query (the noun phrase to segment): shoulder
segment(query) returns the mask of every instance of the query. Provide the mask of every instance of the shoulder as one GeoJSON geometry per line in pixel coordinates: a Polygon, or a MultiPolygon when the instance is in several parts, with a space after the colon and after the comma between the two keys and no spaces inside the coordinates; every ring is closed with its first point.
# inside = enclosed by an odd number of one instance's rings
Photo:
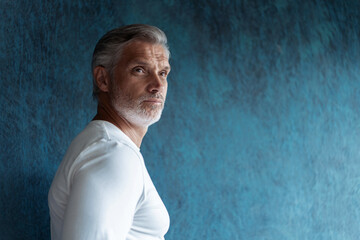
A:
{"type": "Polygon", "coordinates": [[[142,159],[140,151],[132,141],[119,129],[110,123],[103,121],[93,121],[73,140],[63,160],[63,171],[67,179],[68,184],[72,184],[74,177],[82,175],[90,175],[94,177],[105,174],[107,174],[116,178],[128,178],[132,175],[137,178],[142,177],[142,159]]]}
{"type": "Polygon", "coordinates": [[[77,158],[74,163],[78,165],[77,170],[80,171],[86,169],[92,169],[98,171],[105,169],[108,171],[126,172],[127,171],[141,171],[142,161],[141,153],[134,143],[119,129],[110,123],[103,121],[95,121],[88,125],[88,126],[80,136],[86,143],[83,149],[77,158]]]}
{"type": "Polygon", "coordinates": [[[124,172],[132,170],[141,171],[142,167],[140,153],[138,153],[126,143],[117,141],[112,139],[105,141],[103,140],[96,142],[83,151],[76,160],[74,163],[78,165],[76,173],[77,172],[85,170],[100,171],[105,170],[109,171],[124,172]]]}
{"type": "Polygon", "coordinates": [[[77,181],[83,184],[90,185],[93,187],[99,186],[102,190],[109,189],[111,190],[116,189],[124,189],[129,187],[134,188],[140,188],[139,191],[141,191],[143,185],[144,179],[143,169],[141,159],[136,153],[135,151],[125,144],[111,140],[109,141],[96,144],[96,146],[87,149],[78,160],[78,165],[71,180],[71,185],[77,181]]]}

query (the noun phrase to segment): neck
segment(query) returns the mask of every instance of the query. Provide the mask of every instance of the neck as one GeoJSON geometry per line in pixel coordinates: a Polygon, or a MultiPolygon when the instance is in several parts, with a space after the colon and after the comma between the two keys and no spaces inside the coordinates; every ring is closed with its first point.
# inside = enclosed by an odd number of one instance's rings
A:
{"type": "Polygon", "coordinates": [[[93,120],[102,120],[107,121],[113,124],[117,127],[123,132],[140,148],[142,140],[145,135],[147,131],[147,127],[139,126],[137,126],[133,124],[128,121],[122,116],[119,115],[112,106],[111,107],[110,101],[101,101],[104,100],[99,98],[98,106],[97,109],[97,113],[93,120]]]}

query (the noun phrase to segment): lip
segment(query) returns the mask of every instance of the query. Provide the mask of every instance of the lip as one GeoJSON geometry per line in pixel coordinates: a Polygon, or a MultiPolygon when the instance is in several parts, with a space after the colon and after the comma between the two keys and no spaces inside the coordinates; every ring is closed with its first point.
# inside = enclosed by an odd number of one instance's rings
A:
{"type": "Polygon", "coordinates": [[[158,104],[162,104],[163,102],[161,99],[153,98],[145,100],[143,102],[151,103],[158,104]]]}

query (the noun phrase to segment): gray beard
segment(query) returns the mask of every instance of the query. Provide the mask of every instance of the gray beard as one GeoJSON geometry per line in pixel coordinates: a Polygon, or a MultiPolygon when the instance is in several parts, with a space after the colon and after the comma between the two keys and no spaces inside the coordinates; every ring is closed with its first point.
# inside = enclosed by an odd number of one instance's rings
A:
{"type": "Polygon", "coordinates": [[[146,106],[144,105],[143,101],[152,98],[161,98],[164,102],[164,98],[160,95],[154,94],[150,94],[146,96],[143,96],[138,99],[132,99],[131,96],[124,94],[120,90],[116,96],[112,91],[110,95],[111,100],[111,104],[116,111],[119,116],[125,119],[131,123],[138,126],[142,126],[147,127],[155,123],[160,120],[163,108],[164,108],[164,103],[160,106],[156,105],[152,105],[146,106]]]}

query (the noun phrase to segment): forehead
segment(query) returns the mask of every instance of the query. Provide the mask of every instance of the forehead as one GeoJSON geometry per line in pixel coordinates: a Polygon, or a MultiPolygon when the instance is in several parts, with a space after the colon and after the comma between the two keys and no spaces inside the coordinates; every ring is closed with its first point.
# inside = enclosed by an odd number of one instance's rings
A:
{"type": "Polygon", "coordinates": [[[122,51],[122,55],[120,59],[120,62],[125,63],[130,63],[136,61],[147,61],[159,63],[167,65],[169,65],[168,60],[168,52],[163,46],[159,44],[155,44],[142,41],[133,41],[126,45],[122,51]]]}

